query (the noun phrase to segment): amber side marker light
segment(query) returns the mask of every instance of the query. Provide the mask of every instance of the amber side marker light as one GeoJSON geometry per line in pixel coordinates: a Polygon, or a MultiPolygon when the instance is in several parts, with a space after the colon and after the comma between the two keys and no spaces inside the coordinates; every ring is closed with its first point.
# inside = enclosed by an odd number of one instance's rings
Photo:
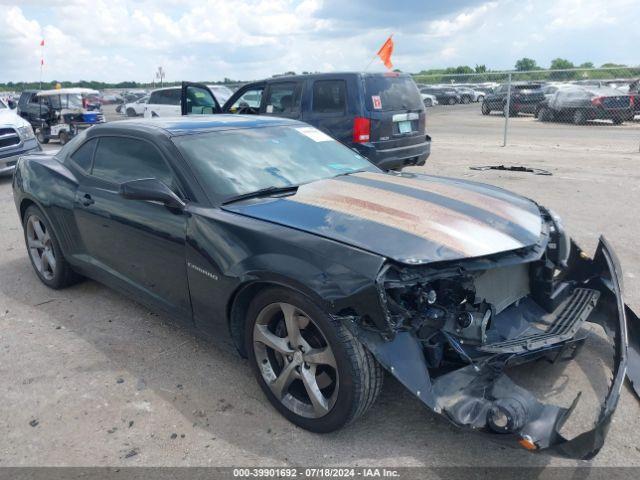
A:
{"type": "Polygon", "coordinates": [[[524,436],[518,440],[519,445],[528,450],[537,450],[537,446],[530,437],[525,435],[526,436],[524,436]]]}

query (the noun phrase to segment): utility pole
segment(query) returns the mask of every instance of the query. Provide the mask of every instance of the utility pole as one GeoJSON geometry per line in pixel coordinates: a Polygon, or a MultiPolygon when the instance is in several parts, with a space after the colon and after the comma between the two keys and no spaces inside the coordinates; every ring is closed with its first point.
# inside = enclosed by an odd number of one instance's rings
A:
{"type": "Polygon", "coordinates": [[[157,71],[156,74],[156,78],[159,79],[161,88],[163,87],[163,81],[166,75],[166,73],[163,68],[162,66],[159,66],[157,71]]]}
{"type": "Polygon", "coordinates": [[[504,124],[504,128],[503,147],[507,146],[507,140],[508,124],[510,115],[511,93],[511,83],[512,75],[510,72],[508,75],[508,87],[506,103],[504,111],[505,120],[504,124]]]}

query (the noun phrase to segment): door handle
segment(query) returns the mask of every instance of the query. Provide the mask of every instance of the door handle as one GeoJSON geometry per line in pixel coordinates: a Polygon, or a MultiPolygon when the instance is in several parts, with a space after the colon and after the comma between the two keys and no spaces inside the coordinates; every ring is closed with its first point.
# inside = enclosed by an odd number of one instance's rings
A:
{"type": "Polygon", "coordinates": [[[90,194],[86,194],[82,196],[80,201],[82,205],[87,207],[95,203],[90,194]]]}

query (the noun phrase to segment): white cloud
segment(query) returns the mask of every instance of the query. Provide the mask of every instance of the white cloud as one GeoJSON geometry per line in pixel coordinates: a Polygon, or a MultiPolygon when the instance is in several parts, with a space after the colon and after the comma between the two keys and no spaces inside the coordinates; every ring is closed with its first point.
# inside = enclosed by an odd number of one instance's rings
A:
{"type": "MultiPolygon", "coordinates": [[[[357,2],[363,4],[363,17],[356,26],[343,21],[334,11],[329,18],[323,12],[323,0],[30,0],[20,2],[0,0],[6,7],[0,17],[0,81],[36,80],[39,74],[40,38],[46,37],[44,79],[96,79],[110,81],[129,80],[149,81],[158,65],[163,65],[170,79],[211,80],[224,78],[254,79],[289,70],[300,71],[355,70],[363,68],[389,33],[395,32],[394,66],[406,71],[450,66],[484,64],[492,68],[512,68],[517,58],[524,56],[535,58],[541,66],[558,56],[580,61],[638,63],[634,47],[640,40],[639,30],[629,27],[628,19],[640,17],[640,6],[637,0],[517,0],[466,1],[467,9],[452,8],[435,19],[428,8],[420,9],[415,2],[398,3],[389,24],[384,24],[383,9],[378,11],[371,0],[349,0],[349,9],[357,11],[357,2]],[[367,26],[369,16],[377,18],[367,26]]],[[[383,68],[377,61],[371,69],[383,68]]]]}

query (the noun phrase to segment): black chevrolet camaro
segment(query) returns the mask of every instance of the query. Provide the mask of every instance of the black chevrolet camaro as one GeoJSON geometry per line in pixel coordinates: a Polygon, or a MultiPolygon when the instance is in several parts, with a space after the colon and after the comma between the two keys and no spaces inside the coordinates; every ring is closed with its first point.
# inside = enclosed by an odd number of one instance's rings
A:
{"type": "Polygon", "coordinates": [[[395,377],[424,404],[462,428],[485,432],[504,443],[576,458],[595,456],[603,443],[626,375],[638,387],[638,319],[623,302],[620,265],[604,238],[591,259],[570,240],[557,216],[534,202],[495,187],[455,179],[405,173],[386,173],[315,128],[287,119],[218,115],[116,122],[94,126],[76,137],[56,154],[32,154],[19,159],[13,180],[14,198],[22,222],[29,257],[39,279],[51,288],[63,288],[84,277],[93,278],[216,338],[230,338],[242,356],[247,356],[266,397],[284,416],[301,427],[321,433],[335,430],[364,414],[381,391],[384,370],[395,377]],[[569,440],[559,432],[579,399],[561,407],[544,402],[509,378],[514,366],[538,360],[571,361],[594,335],[608,342],[614,359],[610,385],[593,428],[569,440]]]}

